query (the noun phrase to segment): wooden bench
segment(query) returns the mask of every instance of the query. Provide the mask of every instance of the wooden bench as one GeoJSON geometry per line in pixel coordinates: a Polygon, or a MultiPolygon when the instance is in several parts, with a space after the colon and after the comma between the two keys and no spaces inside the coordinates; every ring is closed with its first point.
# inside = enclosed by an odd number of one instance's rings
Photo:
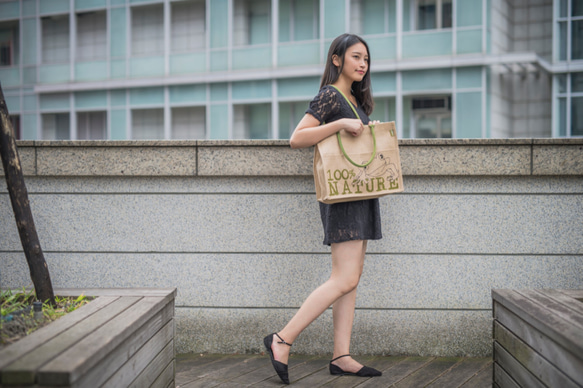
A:
{"type": "Polygon", "coordinates": [[[583,290],[492,290],[494,325],[493,329],[494,345],[494,387],[558,387],[562,388],[583,387],[583,290]]]}
{"type": "Polygon", "coordinates": [[[56,289],[55,294],[61,296],[77,296],[83,294],[96,299],[78,309],[64,316],[0,351],[0,386],[87,387],[112,386],[119,387],[173,387],[175,374],[174,325],[174,303],[176,288],[166,289],[56,289]]]}

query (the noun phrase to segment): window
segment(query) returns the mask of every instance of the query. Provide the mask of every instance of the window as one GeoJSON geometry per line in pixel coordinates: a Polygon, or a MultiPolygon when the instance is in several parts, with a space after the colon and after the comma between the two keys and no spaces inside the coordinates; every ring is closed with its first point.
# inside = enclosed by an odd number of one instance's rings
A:
{"type": "Polygon", "coordinates": [[[319,39],[319,1],[315,0],[281,0],[279,7],[279,42],[288,42],[319,39]]]}
{"type": "Polygon", "coordinates": [[[205,1],[181,1],[171,3],[171,52],[188,52],[202,50],[204,49],[206,40],[205,35],[205,25],[206,21],[205,14],[205,1]]]}
{"type": "Polygon", "coordinates": [[[42,63],[46,64],[61,63],[65,63],[69,62],[69,32],[69,19],[68,15],[62,15],[58,16],[43,17],[41,20],[42,22],[42,63]]]}
{"type": "Polygon", "coordinates": [[[172,139],[206,139],[205,120],[205,107],[181,107],[179,108],[172,108],[172,139]]]}
{"type": "Polygon", "coordinates": [[[95,112],[81,112],[77,113],[77,131],[78,129],[77,138],[80,140],[96,140],[107,139],[107,114],[103,111],[97,111],[95,112]]]}
{"type": "Polygon", "coordinates": [[[283,102],[279,104],[279,139],[289,139],[295,128],[302,118],[304,117],[306,109],[308,108],[310,101],[304,101],[300,102],[283,102]]]}
{"type": "Polygon", "coordinates": [[[132,30],[131,35],[132,55],[138,56],[145,55],[162,55],[164,52],[164,13],[163,4],[156,4],[156,5],[133,7],[131,10],[131,26],[132,30]]]}
{"type": "Polygon", "coordinates": [[[160,108],[158,109],[141,109],[132,111],[132,138],[141,140],[164,139],[164,110],[160,108]]]}
{"type": "Polygon", "coordinates": [[[452,0],[416,0],[416,30],[426,30],[433,29],[452,28],[452,0]]]}
{"type": "Polygon", "coordinates": [[[579,0],[560,0],[558,16],[557,22],[558,22],[559,47],[558,52],[558,59],[563,61],[570,60],[579,60],[583,59],[583,1],[579,0]]]}
{"type": "Polygon", "coordinates": [[[571,136],[583,136],[583,96],[579,97],[572,97],[571,116],[571,136]]]}
{"type": "Polygon", "coordinates": [[[583,136],[583,71],[577,73],[563,74],[559,75],[555,78],[558,83],[558,105],[557,116],[558,136],[562,137],[583,136]]]}
{"type": "Polygon", "coordinates": [[[235,0],[234,5],[233,38],[233,42],[235,46],[246,45],[268,44],[271,40],[271,0],[235,0]]]}
{"type": "Polygon", "coordinates": [[[0,67],[5,66],[13,66],[18,64],[19,54],[19,25],[17,21],[9,22],[0,23],[0,67]]]}
{"type": "Polygon", "coordinates": [[[255,104],[251,105],[234,105],[233,139],[266,139],[270,138],[271,130],[271,111],[270,104],[255,104]]]}
{"type": "Polygon", "coordinates": [[[389,4],[391,0],[351,0],[351,30],[356,34],[370,35],[373,34],[383,34],[393,32],[395,32],[395,26],[390,26],[389,22],[390,4],[389,4]]]}
{"type": "Polygon", "coordinates": [[[101,60],[106,58],[107,39],[106,34],[106,15],[104,11],[99,12],[90,12],[77,14],[77,39],[76,56],[78,61],[86,61],[101,60]]]}
{"type": "Polygon", "coordinates": [[[414,97],[412,100],[411,129],[412,137],[419,138],[452,138],[451,106],[451,96],[431,96],[429,97],[414,97]]]}
{"type": "Polygon", "coordinates": [[[69,113],[57,113],[53,114],[42,114],[42,140],[65,140],[70,139],[70,118],[69,113]]]}
{"type": "Polygon", "coordinates": [[[22,139],[21,126],[21,120],[19,115],[10,115],[10,121],[12,125],[13,131],[13,135],[16,140],[18,140],[22,139]]]}

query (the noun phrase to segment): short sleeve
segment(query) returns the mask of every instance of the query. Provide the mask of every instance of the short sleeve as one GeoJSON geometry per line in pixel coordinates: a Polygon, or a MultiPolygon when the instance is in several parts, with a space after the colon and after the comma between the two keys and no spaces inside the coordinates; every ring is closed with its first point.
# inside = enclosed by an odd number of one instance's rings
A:
{"type": "Polygon", "coordinates": [[[330,117],[340,110],[340,102],[338,99],[338,94],[333,91],[331,87],[325,85],[310,103],[309,108],[305,111],[315,117],[320,123],[331,122],[330,117]]]}

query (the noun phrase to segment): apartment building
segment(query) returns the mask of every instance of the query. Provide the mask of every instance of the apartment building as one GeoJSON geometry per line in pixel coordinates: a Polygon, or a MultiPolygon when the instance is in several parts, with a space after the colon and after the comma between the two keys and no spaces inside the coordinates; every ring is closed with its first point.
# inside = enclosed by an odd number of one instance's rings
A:
{"type": "Polygon", "coordinates": [[[583,0],[19,0],[0,0],[0,80],[18,138],[25,139],[287,139],[304,112],[309,102],[317,92],[328,47],[333,38],[344,32],[358,33],[366,39],[371,49],[373,89],[376,106],[372,118],[384,121],[395,120],[402,138],[583,137],[583,0]]]}

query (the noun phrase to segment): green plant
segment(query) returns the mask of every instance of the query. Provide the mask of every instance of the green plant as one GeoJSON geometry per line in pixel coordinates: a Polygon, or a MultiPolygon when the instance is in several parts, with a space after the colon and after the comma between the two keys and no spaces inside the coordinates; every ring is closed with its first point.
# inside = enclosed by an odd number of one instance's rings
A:
{"type": "Polygon", "coordinates": [[[76,298],[68,297],[55,297],[55,307],[46,300],[42,305],[42,318],[35,319],[32,303],[37,299],[34,290],[28,290],[24,289],[17,291],[8,290],[0,291],[0,302],[2,323],[0,326],[0,346],[9,344],[68,313],[73,311],[90,301],[85,295],[81,295],[76,298]]]}
{"type": "Polygon", "coordinates": [[[26,290],[23,286],[22,291],[15,292],[11,290],[0,291],[0,315],[3,317],[7,316],[17,311],[24,309],[28,306],[34,301],[35,297],[34,290],[26,290]]]}

